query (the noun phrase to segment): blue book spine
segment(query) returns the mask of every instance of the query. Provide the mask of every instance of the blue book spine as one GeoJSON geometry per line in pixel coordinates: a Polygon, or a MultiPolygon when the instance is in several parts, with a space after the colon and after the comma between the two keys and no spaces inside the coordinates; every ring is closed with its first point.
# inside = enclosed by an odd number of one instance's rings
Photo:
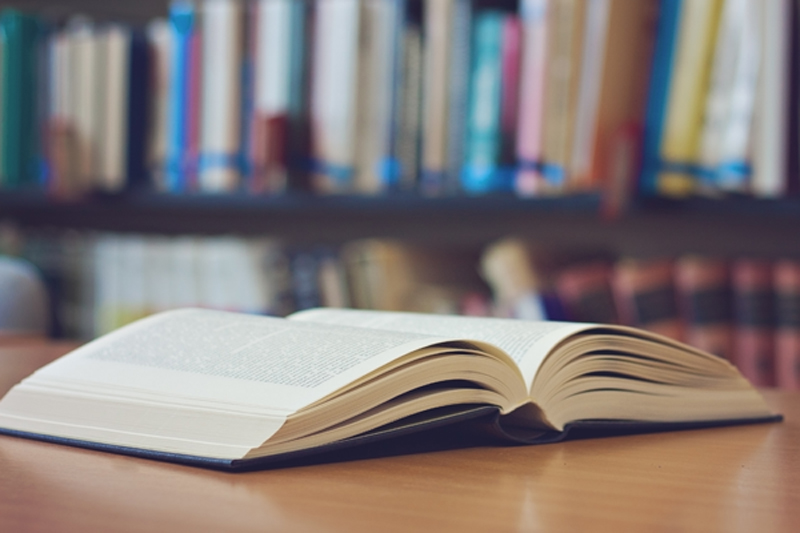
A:
{"type": "Polygon", "coordinates": [[[186,129],[187,120],[190,64],[191,58],[191,40],[196,17],[195,6],[190,2],[177,1],[171,4],[169,14],[173,45],[168,110],[168,134],[165,176],[166,189],[170,192],[183,192],[186,188],[184,157],[188,146],[188,133],[186,129]]]}
{"type": "Polygon", "coordinates": [[[469,115],[467,119],[467,144],[465,154],[465,165],[461,174],[461,185],[467,194],[482,194],[500,189],[499,160],[501,148],[502,46],[503,28],[507,15],[501,12],[485,11],[476,15],[475,19],[473,39],[473,56],[470,82],[469,115]]]}
{"type": "Polygon", "coordinates": [[[645,126],[642,174],[640,180],[640,191],[643,195],[652,196],[657,194],[657,183],[660,166],[660,155],[670,82],[673,68],[676,40],[679,25],[682,0],[661,0],[651,74],[645,120],[645,126]]]}

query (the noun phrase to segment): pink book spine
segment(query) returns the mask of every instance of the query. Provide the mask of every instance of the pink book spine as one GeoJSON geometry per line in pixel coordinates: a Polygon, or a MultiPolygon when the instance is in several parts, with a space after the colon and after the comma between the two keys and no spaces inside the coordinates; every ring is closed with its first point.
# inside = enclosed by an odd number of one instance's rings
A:
{"type": "Polygon", "coordinates": [[[549,0],[523,0],[521,7],[523,30],[520,89],[516,153],[519,166],[515,186],[516,192],[521,196],[533,196],[540,192],[542,178],[537,166],[541,161],[542,149],[542,128],[545,74],[547,51],[547,15],[549,0]]]}
{"type": "Polygon", "coordinates": [[[754,385],[760,387],[774,386],[774,305],[772,265],[769,261],[752,259],[741,259],[734,262],[731,274],[734,294],[735,332],[735,345],[734,360],[741,373],[754,385]]]}
{"type": "Polygon", "coordinates": [[[778,387],[790,390],[800,390],[800,260],[783,260],[776,263],[774,273],[774,284],[776,296],[776,315],[777,327],[775,335],[775,382],[778,387]]]}
{"type": "Polygon", "coordinates": [[[186,185],[187,191],[197,190],[198,182],[201,127],[202,55],[202,34],[197,26],[191,35],[188,80],[188,93],[186,101],[187,111],[186,116],[186,133],[187,145],[184,157],[184,163],[186,171],[186,185]]]}
{"type": "Polygon", "coordinates": [[[506,20],[503,30],[502,65],[502,90],[501,113],[501,128],[504,135],[508,137],[513,136],[517,128],[517,116],[519,101],[520,67],[522,39],[522,27],[519,17],[511,16],[506,20]]]}

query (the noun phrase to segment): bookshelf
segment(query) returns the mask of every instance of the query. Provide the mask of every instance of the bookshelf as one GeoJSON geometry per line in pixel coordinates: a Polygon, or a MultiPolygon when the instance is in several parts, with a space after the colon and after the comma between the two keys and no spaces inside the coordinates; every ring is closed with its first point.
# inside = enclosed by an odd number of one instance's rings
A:
{"type": "Polygon", "coordinates": [[[508,195],[470,197],[422,198],[412,195],[318,197],[310,194],[290,194],[274,197],[243,195],[167,195],[149,192],[136,192],[56,202],[37,192],[0,193],[0,220],[24,229],[49,228],[133,233],[188,234],[220,235],[227,234],[270,236],[291,242],[340,244],[354,239],[373,238],[397,239],[411,243],[479,248],[503,237],[516,236],[547,247],[603,250],[621,255],[670,256],[692,253],[725,256],[800,257],[800,241],[796,237],[796,227],[800,220],[800,203],[793,199],[759,200],[750,198],[673,200],[655,199],[639,200],[618,216],[608,220],[600,215],[601,199],[593,194],[554,198],[521,199],[508,195]]]}

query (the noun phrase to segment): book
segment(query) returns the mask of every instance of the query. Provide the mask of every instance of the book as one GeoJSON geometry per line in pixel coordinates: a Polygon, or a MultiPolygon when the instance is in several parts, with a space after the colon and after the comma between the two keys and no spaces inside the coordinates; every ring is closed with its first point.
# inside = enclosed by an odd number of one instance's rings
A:
{"type": "Polygon", "coordinates": [[[731,267],[731,279],[733,295],[735,339],[734,362],[745,377],[757,386],[773,386],[775,374],[774,370],[775,326],[775,298],[773,282],[773,266],[770,260],[754,258],[741,258],[734,261],[731,267]]]}
{"type": "Polygon", "coordinates": [[[550,0],[523,0],[520,4],[520,13],[523,39],[520,74],[519,104],[516,143],[516,154],[518,169],[514,182],[514,189],[517,195],[525,197],[538,195],[547,188],[541,171],[543,135],[542,129],[546,65],[548,52],[548,11],[550,7],[550,0]]]}
{"type": "Polygon", "coordinates": [[[654,334],[623,327],[369,311],[314,309],[285,319],[196,309],[184,309],[151,316],[89,343],[41,369],[14,387],[0,402],[0,431],[8,434],[152,458],[224,469],[251,468],[282,460],[472,418],[509,442],[532,443],[561,440],[580,427],[602,427],[631,432],[781,420],[728,361],[654,334]]]}
{"type": "Polygon", "coordinates": [[[775,382],[778,387],[789,390],[800,390],[800,261],[789,259],[784,259],[776,262],[774,266],[773,278],[776,320],[774,345],[775,369],[775,382]]]}
{"type": "Polygon", "coordinates": [[[687,255],[677,259],[675,263],[675,285],[680,312],[685,320],[685,339],[687,343],[731,361],[734,353],[734,337],[732,319],[730,272],[728,262],[722,259],[693,255],[687,255]]]}
{"type": "Polygon", "coordinates": [[[357,0],[321,0],[315,3],[315,18],[313,38],[313,60],[311,78],[310,112],[314,174],[312,186],[320,194],[345,194],[354,192],[357,123],[356,119],[359,73],[359,41],[362,24],[360,4],[357,0]]]}
{"type": "Polygon", "coordinates": [[[244,49],[244,9],[242,4],[234,0],[207,0],[203,3],[202,32],[202,77],[200,143],[200,157],[198,177],[199,189],[204,192],[230,192],[236,190],[240,185],[242,167],[241,163],[242,147],[241,115],[242,99],[242,65],[244,49]]]}
{"type": "Polygon", "coordinates": [[[674,287],[674,264],[670,259],[652,258],[645,259],[635,258],[624,258],[615,263],[615,271],[612,278],[612,284],[622,323],[655,332],[676,339],[682,339],[684,334],[674,287]]]}
{"type": "Polygon", "coordinates": [[[681,11],[673,70],[668,91],[666,115],[660,154],[661,168],[657,178],[658,193],[665,196],[682,197],[693,193],[695,186],[704,108],[709,86],[713,55],[723,2],[716,0],[698,2],[685,2],[681,11]]]}
{"type": "Polygon", "coordinates": [[[2,68],[0,80],[0,115],[3,121],[2,145],[0,145],[0,183],[5,188],[24,186],[34,181],[37,175],[36,169],[38,144],[36,140],[36,100],[35,95],[38,28],[39,24],[36,18],[13,9],[3,9],[0,13],[0,41],[2,41],[2,68]]]}

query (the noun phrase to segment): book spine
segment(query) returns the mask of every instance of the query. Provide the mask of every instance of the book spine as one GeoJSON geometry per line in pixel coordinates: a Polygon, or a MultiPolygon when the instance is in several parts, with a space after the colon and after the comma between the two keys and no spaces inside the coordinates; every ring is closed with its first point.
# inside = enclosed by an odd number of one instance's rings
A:
{"type": "Polygon", "coordinates": [[[774,269],[775,306],[776,320],[775,345],[775,384],[782,389],[793,390],[800,390],[800,261],[787,259],[776,262],[774,269]]]}
{"type": "Polygon", "coordinates": [[[424,196],[437,196],[443,193],[446,180],[447,163],[448,116],[449,84],[451,64],[452,29],[454,0],[425,0],[424,37],[423,110],[420,191],[424,196]]]}
{"type": "Polygon", "coordinates": [[[665,196],[683,197],[695,192],[703,112],[709,86],[713,55],[722,6],[722,0],[701,2],[686,2],[681,10],[673,69],[666,105],[666,114],[660,156],[660,170],[657,177],[658,194],[665,196]]]}
{"type": "Polygon", "coordinates": [[[0,40],[2,40],[2,75],[0,93],[2,100],[2,108],[0,112],[3,122],[2,146],[0,146],[0,181],[6,187],[10,188],[22,186],[33,182],[38,174],[36,170],[36,120],[35,103],[37,22],[34,18],[12,9],[5,9],[0,14],[0,40]]]}
{"type": "Polygon", "coordinates": [[[512,14],[506,18],[503,30],[503,37],[501,57],[502,61],[500,123],[501,139],[501,148],[499,158],[501,177],[500,189],[507,191],[512,191],[513,187],[515,161],[514,146],[518,124],[519,94],[522,45],[522,27],[520,19],[516,14],[512,14]]]}
{"type": "Polygon", "coordinates": [[[686,323],[686,343],[719,356],[733,362],[734,344],[731,310],[731,292],[729,268],[726,261],[698,256],[686,256],[678,259],[676,263],[675,281],[681,313],[686,323]]]}
{"type": "Polygon", "coordinates": [[[358,0],[320,0],[316,5],[316,19],[314,41],[314,57],[311,110],[314,168],[314,189],[323,194],[338,194],[352,192],[355,168],[356,103],[358,72],[358,51],[360,20],[360,5],[358,0]]]}
{"type": "Polygon", "coordinates": [[[124,170],[125,186],[132,188],[145,185],[147,176],[147,150],[148,132],[152,130],[149,124],[153,117],[148,111],[151,109],[150,98],[154,96],[151,90],[154,67],[148,45],[146,35],[140,30],[133,30],[130,35],[129,54],[129,66],[127,76],[127,100],[126,113],[127,131],[126,164],[124,170]]]}
{"type": "Polygon", "coordinates": [[[90,176],[98,180],[96,188],[109,192],[117,192],[125,186],[129,137],[129,119],[128,110],[130,74],[132,52],[131,33],[129,29],[122,26],[112,26],[104,31],[104,66],[105,105],[103,111],[103,128],[104,138],[103,149],[97,169],[97,176],[90,176]]]}
{"type": "Polygon", "coordinates": [[[470,79],[471,93],[468,121],[468,137],[465,166],[461,178],[462,187],[467,194],[481,194],[499,189],[498,176],[498,169],[501,145],[502,58],[503,32],[507,14],[495,11],[484,11],[476,14],[473,40],[474,54],[470,79]]]}
{"type": "Polygon", "coordinates": [[[683,0],[661,0],[656,32],[656,37],[648,93],[648,100],[646,109],[643,154],[643,167],[640,182],[640,191],[645,195],[652,196],[658,193],[659,154],[664,132],[664,126],[669,86],[672,74],[675,51],[675,43],[683,0]]]}
{"type": "Polygon", "coordinates": [[[716,46],[708,99],[706,106],[700,153],[701,174],[712,191],[747,192],[752,178],[750,151],[756,94],[762,57],[760,33],[763,3],[753,0],[731,0],[724,3],[716,46]]]}
{"type": "Polygon", "coordinates": [[[189,92],[193,35],[197,30],[197,8],[193,2],[180,0],[173,2],[170,6],[169,20],[172,38],[172,46],[171,71],[169,83],[167,148],[166,152],[165,189],[170,192],[183,192],[188,189],[187,176],[187,152],[188,140],[187,123],[189,119],[189,92]]]}
{"type": "Polygon", "coordinates": [[[471,0],[456,0],[453,6],[453,25],[451,37],[451,52],[448,109],[447,172],[447,178],[444,185],[444,194],[456,194],[461,188],[458,180],[465,163],[465,146],[468,141],[466,133],[470,101],[470,76],[472,57],[472,44],[473,8],[471,0]]]}
{"type": "Polygon", "coordinates": [[[168,112],[169,100],[169,78],[173,67],[171,63],[173,42],[169,24],[165,19],[157,19],[148,24],[146,31],[151,67],[149,79],[149,131],[147,135],[147,171],[156,190],[167,191],[165,172],[167,147],[167,135],[169,120],[168,112]]]}
{"type": "Polygon", "coordinates": [[[570,320],[581,322],[613,324],[621,323],[614,298],[611,282],[613,269],[607,262],[594,261],[567,267],[558,273],[556,283],[557,292],[566,310],[570,320]]]}
{"type": "MultiPolygon", "coordinates": [[[[402,31],[401,64],[400,104],[396,110],[396,130],[394,136],[394,152],[399,166],[397,188],[401,191],[415,190],[419,168],[422,92],[423,51],[421,21],[413,19],[412,12],[407,11],[407,22],[402,31]]],[[[412,4],[408,3],[409,11],[412,4]]]]}
{"type": "Polygon", "coordinates": [[[249,189],[255,193],[275,193],[285,189],[288,178],[289,107],[291,86],[292,24],[293,8],[291,0],[262,0],[256,4],[254,92],[254,105],[251,121],[250,157],[251,171],[249,189]]]}
{"type": "Polygon", "coordinates": [[[236,190],[240,186],[241,170],[241,100],[242,96],[241,75],[244,29],[243,5],[235,0],[206,0],[203,5],[202,28],[202,87],[201,104],[200,159],[198,178],[198,187],[205,192],[228,192],[236,190]]]}
{"type": "Polygon", "coordinates": [[[623,323],[656,332],[671,338],[681,340],[684,336],[683,326],[678,308],[674,283],[674,266],[672,261],[664,259],[647,260],[627,258],[621,260],[616,264],[612,282],[616,302],[623,323]]]}
{"type": "Polygon", "coordinates": [[[791,67],[792,58],[791,53],[791,43],[792,21],[790,0],[779,0],[763,3],[763,14],[760,32],[763,62],[759,76],[759,85],[756,102],[753,147],[753,173],[751,191],[756,197],[773,198],[784,197],[788,189],[787,157],[789,128],[790,106],[789,91],[791,67]]]}
{"type": "Polygon", "coordinates": [[[754,386],[773,386],[775,381],[774,362],[774,304],[773,267],[770,261],[751,259],[740,259],[733,262],[731,275],[734,301],[735,349],[734,361],[741,372],[754,386]]]}
{"type": "Polygon", "coordinates": [[[548,50],[548,27],[547,23],[550,0],[521,0],[520,7],[523,31],[523,45],[521,69],[519,115],[516,146],[517,172],[515,179],[514,189],[519,196],[534,196],[541,193],[544,185],[541,171],[542,155],[542,130],[545,74],[548,50]]]}
{"type": "Polygon", "coordinates": [[[594,0],[586,3],[579,76],[579,86],[576,98],[573,131],[573,141],[569,166],[571,188],[575,190],[587,190],[597,186],[599,176],[594,175],[592,165],[594,154],[594,144],[598,128],[601,97],[604,79],[604,71],[608,66],[605,60],[607,47],[610,14],[613,0],[594,0]]]}
{"type": "Polygon", "coordinates": [[[553,3],[550,9],[548,23],[550,25],[545,87],[543,121],[542,172],[548,191],[552,193],[561,194],[566,191],[569,175],[568,165],[570,153],[575,80],[578,66],[575,55],[581,48],[575,46],[579,35],[580,5],[577,0],[561,0],[553,3]]]}

